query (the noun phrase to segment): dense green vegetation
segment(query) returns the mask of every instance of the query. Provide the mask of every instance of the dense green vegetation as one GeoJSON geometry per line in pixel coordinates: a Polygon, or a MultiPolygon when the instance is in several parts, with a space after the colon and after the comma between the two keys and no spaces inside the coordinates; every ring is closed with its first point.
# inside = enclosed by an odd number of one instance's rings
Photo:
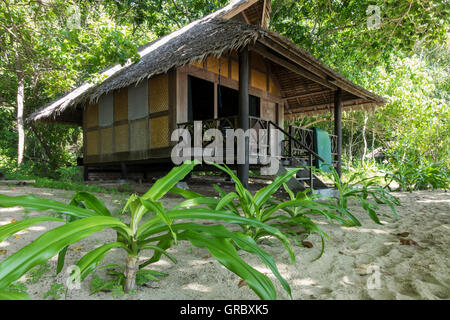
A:
{"type": "MultiPolygon", "coordinates": [[[[368,165],[372,151],[380,149],[394,165],[389,171],[395,172],[404,161],[423,167],[431,165],[437,167],[448,177],[450,136],[448,25],[448,2],[444,0],[384,0],[375,2],[350,0],[340,1],[318,0],[312,1],[274,0],[270,28],[286,36],[356,83],[388,99],[387,105],[374,111],[360,111],[348,112],[343,115],[344,149],[348,168],[368,165]],[[380,7],[381,20],[378,28],[368,28],[367,23],[373,12],[367,12],[368,6],[375,4],[380,7]],[[402,162],[391,161],[400,158],[402,162]]],[[[42,176],[53,179],[63,178],[63,173],[57,169],[73,165],[81,152],[82,139],[79,128],[54,124],[28,123],[23,120],[38,108],[84,81],[99,78],[96,73],[113,64],[138,59],[137,50],[139,46],[166,34],[227,4],[229,0],[208,1],[204,0],[178,1],[148,0],[64,1],[60,0],[44,1],[1,0],[0,13],[0,169],[3,173],[42,176]],[[24,144],[23,154],[18,145],[24,144]]],[[[295,120],[298,125],[309,126],[315,125],[332,132],[332,115],[328,115],[295,120]]],[[[425,186],[419,183],[414,188],[425,186]]]]}

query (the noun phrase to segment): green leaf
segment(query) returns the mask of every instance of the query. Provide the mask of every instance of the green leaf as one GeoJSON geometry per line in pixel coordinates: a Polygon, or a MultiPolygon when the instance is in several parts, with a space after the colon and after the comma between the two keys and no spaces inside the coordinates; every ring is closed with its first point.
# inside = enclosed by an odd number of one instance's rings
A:
{"type": "Polygon", "coordinates": [[[23,293],[15,292],[8,292],[0,290],[0,300],[30,300],[30,299],[27,294],[23,293]]]}
{"type": "MultiPolygon", "coordinates": [[[[170,211],[166,212],[167,216],[174,221],[184,219],[196,219],[205,220],[224,221],[228,223],[248,226],[252,226],[256,228],[260,228],[267,231],[267,233],[277,237],[283,244],[290,255],[292,263],[295,261],[295,256],[292,250],[292,246],[286,236],[281,231],[274,227],[268,225],[255,219],[241,217],[227,211],[217,211],[201,208],[197,208],[193,209],[187,209],[170,211]]],[[[158,226],[158,222],[162,220],[155,216],[154,218],[142,224],[137,231],[137,239],[142,241],[151,235],[164,231],[164,227],[158,226]]]]}
{"type": "Polygon", "coordinates": [[[170,254],[165,250],[162,248],[158,246],[150,245],[145,245],[141,247],[141,250],[152,250],[156,252],[158,252],[165,255],[166,256],[175,264],[177,263],[177,259],[170,254]]]}
{"type": "Polygon", "coordinates": [[[52,210],[58,213],[65,214],[82,218],[94,216],[97,214],[89,210],[75,206],[62,203],[54,200],[48,199],[38,198],[31,195],[23,196],[8,196],[0,194],[0,207],[6,207],[6,208],[18,206],[26,209],[39,211],[52,210]]]}
{"type": "Polygon", "coordinates": [[[81,280],[84,280],[86,276],[97,268],[99,264],[103,259],[107,252],[115,248],[120,248],[124,249],[128,252],[130,252],[128,248],[122,243],[118,242],[106,244],[95,249],[84,255],[76,265],[80,268],[80,276],[81,280]]]}
{"type": "Polygon", "coordinates": [[[168,238],[160,240],[157,245],[161,250],[157,251],[155,251],[152,257],[143,263],[139,265],[139,269],[141,269],[148,265],[156,262],[159,261],[165,250],[171,247],[173,243],[173,238],[171,237],[172,238],[168,238]]]}
{"type": "Polygon", "coordinates": [[[152,199],[146,200],[141,199],[141,202],[146,209],[157,214],[159,218],[165,222],[168,226],[175,242],[177,241],[176,233],[172,230],[171,225],[172,225],[172,221],[171,219],[164,210],[164,209],[161,203],[150,200],[152,199]]]}
{"type": "Polygon", "coordinates": [[[145,200],[150,199],[156,201],[163,197],[167,193],[181,180],[185,178],[186,175],[190,173],[195,166],[200,163],[197,161],[187,161],[180,166],[174,168],[164,177],[156,181],[150,189],[143,197],[141,198],[145,200]]]}
{"type": "Polygon", "coordinates": [[[214,198],[201,196],[196,198],[191,198],[179,203],[170,209],[170,210],[174,210],[182,208],[199,206],[200,205],[205,205],[212,209],[216,207],[219,202],[219,200],[214,198]]]}
{"type": "Polygon", "coordinates": [[[225,196],[218,202],[216,207],[215,210],[220,210],[223,208],[228,206],[231,202],[239,196],[234,192],[231,192],[225,196]]]}
{"type": "Polygon", "coordinates": [[[194,246],[201,248],[205,248],[223,265],[228,269],[243,279],[249,286],[261,299],[268,300],[272,300],[276,299],[276,292],[274,287],[269,278],[253,268],[240,258],[231,242],[226,239],[220,239],[207,237],[197,232],[188,230],[179,235],[181,239],[189,240],[194,246]]]}
{"type": "Polygon", "coordinates": [[[257,191],[253,198],[253,201],[257,210],[269,199],[271,195],[277,191],[281,186],[292,178],[300,169],[299,168],[297,169],[293,169],[287,170],[287,172],[282,175],[277,177],[271,184],[257,191]]]}
{"type": "Polygon", "coordinates": [[[273,257],[259,247],[255,241],[250,237],[244,234],[237,232],[232,232],[228,230],[222,225],[210,226],[205,226],[193,223],[178,224],[176,228],[180,228],[189,230],[193,230],[206,233],[214,237],[227,238],[231,239],[241,249],[246,251],[257,255],[261,260],[264,264],[270,268],[272,272],[280,282],[288,294],[292,297],[291,289],[287,281],[283,278],[279,272],[273,257]]]}
{"type": "Polygon", "coordinates": [[[106,207],[103,202],[102,202],[92,194],[85,192],[77,192],[73,199],[76,201],[82,202],[85,204],[86,208],[90,209],[97,213],[99,215],[107,216],[111,216],[110,212],[106,207]]]}
{"type": "Polygon", "coordinates": [[[65,220],[59,218],[49,217],[33,217],[35,218],[24,219],[26,220],[21,220],[1,226],[0,227],[0,242],[4,241],[6,239],[12,235],[33,225],[39,224],[39,223],[51,221],[60,222],[65,222],[65,220]]]}
{"type": "Polygon", "coordinates": [[[61,226],[46,232],[30,244],[24,247],[4,260],[0,264],[0,288],[5,286],[21,277],[26,272],[33,267],[37,265],[45,262],[54,256],[65,247],[106,228],[121,228],[131,235],[131,230],[119,220],[115,218],[102,216],[95,216],[78,220],[61,226]]]}

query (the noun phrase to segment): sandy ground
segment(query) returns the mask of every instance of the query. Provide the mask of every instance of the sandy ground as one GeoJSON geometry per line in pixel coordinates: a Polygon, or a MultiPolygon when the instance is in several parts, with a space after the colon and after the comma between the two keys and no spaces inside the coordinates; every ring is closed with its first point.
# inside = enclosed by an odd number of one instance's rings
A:
{"type": "MultiPolygon", "coordinates": [[[[313,261],[320,251],[320,238],[313,234],[307,239],[314,244],[314,248],[294,247],[297,258],[296,264],[291,264],[287,253],[279,242],[261,244],[262,248],[274,256],[281,273],[292,286],[293,299],[450,299],[450,194],[433,190],[409,193],[396,193],[402,204],[398,209],[399,217],[397,221],[384,216],[382,226],[372,222],[356,203],[351,204],[352,212],[362,221],[363,227],[344,227],[329,224],[324,220],[315,220],[332,239],[327,241],[325,253],[320,260],[313,261]],[[398,233],[410,233],[406,238],[414,241],[417,245],[402,244],[398,233]]],[[[240,279],[211,258],[206,250],[196,248],[186,242],[182,242],[168,251],[178,259],[178,264],[174,264],[165,258],[153,265],[152,269],[168,273],[168,277],[147,287],[138,287],[137,293],[120,295],[115,299],[259,299],[247,286],[239,286],[240,279]]],[[[29,229],[0,243],[0,261],[16,251],[56,224],[46,223],[29,229]]],[[[41,299],[54,282],[65,283],[68,276],[64,271],[55,277],[56,257],[50,262],[51,268],[37,283],[26,283],[26,276],[21,279],[28,288],[28,293],[32,299],[41,299]]],[[[91,249],[107,241],[114,241],[114,232],[103,231],[72,246],[67,255],[66,268],[91,249]]],[[[32,193],[39,196],[68,202],[73,193],[69,191],[19,187],[0,186],[0,194],[17,195],[32,193]]],[[[64,299],[113,299],[111,292],[103,292],[90,296],[89,289],[91,275],[81,285],[80,289],[69,290],[64,299]]],[[[271,278],[276,286],[279,299],[290,299],[269,270],[255,256],[242,252],[242,257],[251,265],[271,278]]],[[[36,212],[26,212],[20,208],[0,208],[0,225],[11,221],[40,215],[36,212]]],[[[119,206],[125,199],[126,195],[105,195],[100,195],[114,213],[118,213],[119,206]]],[[[121,263],[126,255],[121,251],[115,250],[105,258],[104,264],[121,263]]],[[[170,198],[163,201],[170,207],[179,200],[170,198]]],[[[390,214],[390,209],[383,205],[380,212],[390,214]]],[[[100,277],[106,277],[105,271],[96,272],[100,277]]],[[[149,258],[143,255],[141,259],[149,258]]]]}

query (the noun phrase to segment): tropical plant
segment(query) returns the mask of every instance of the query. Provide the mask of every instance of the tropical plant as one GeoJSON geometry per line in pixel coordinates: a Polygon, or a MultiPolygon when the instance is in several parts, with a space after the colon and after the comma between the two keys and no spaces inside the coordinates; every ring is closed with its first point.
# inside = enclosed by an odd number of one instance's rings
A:
{"type": "Polygon", "coordinates": [[[43,263],[58,254],[57,273],[63,269],[65,256],[68,246],[102,230],[109,228],[115,231],[117,235],[116,241],[104,244],[84,255],[76,264],[80,269],[81,280],[97,268],[107,253],[114,248],[124,249],[127,254],[124,275],[123,289],[126,293],[134,289],[138,270],[158,261],[163,254],[176,264],[176,259],[166,250],[178,241],[187,240],[197,247],[206,248],[220,263],[243,279],[261,299],[276,299],[275,287],[268,277],[247,264],[237,253],[236,247],[258,256],[272,271],[287,292],[291,295],[289,284],[279,273],[273,258],[259,247],[253,239],[244,233],[230,231],[223,225],[206,225],[178,220],[202,220],[219,221],[254,228],[276,236],[289,248],[290,244],[286,236],[277,229],[250,217],[240,217],[226,210],[203,208],[188,209],[177,206],[167,211],[159,200],[193,169],[197,162],[189,162],[171,170],[169,174],[155,182],[148,192],[141,197],[134,195],[130,197],[124,209],[129,209],[131,213],[131,222],[127,224],[112,216],[104,204],[91,194],[83,192],[78,192],[70,205],[53,200],[37,198],[33,196],[19,196],[13,197],[0,195],[0,206],[5,207],[19,206],[33,210],[51,210],[65,216],[67,221],[59,217],[36,217],[0,226],[0,242],[27,227],[46,221],[67,222],[45,233],[31,243],[10,256],[0,263],[0,289],[4,288],[35,266],[43,263]],[[145,262],[139,264],[139,254],[147,250],[153,251],[153,256],[145,262]],[[147,213],[151,213],[149,219],[143,223],[142,219],[147,213]]]}
{"type": "Polygon", "coordinates": [[[450,182],[448,167],[444,163],[440,163],[429,161],[419,156],[405,159],[401,159],[395,155],[391,157],[390,165],[385,175],[386,186],[390,191],[392,182],[396,182],[398,186],[397,190],[404,190],[408,191],[430,189],[445,189],[449,188],[450,182]]]}
{"type": "MultiPolygon", "coordinates": [[[[213,185],[220,198],[207,198],[193,192],[173,188],[172,192],[184,196],[187,200],[178,206],[186,206],[205,205],[212,209],[218,210],[225,208],[236,215],[256,220],[264,224],[274,227],[296,243],[301,244],[296,238],[301,234],[308,233],[318,233],[322,240],[322,249],[318,259],[322,255],[324,248],[324,238],[328,237],[308,215],[323,215],[331,222],[335,220],[342,224],[349,225],[350,221],[335,213],[342,210],[332,203],[313,201],[319,196],[307,194],[311,191],[298,192],[296,196],[286,184],[296,173],[300,169],[290,169],[282,175],[277,177],[271,184],[259,190],[253,195],[243,185],[239,179],[228,166],[211,163],[227,174],[235,183],[235,192],[227,193],[217,185],[213,185]],[[291,200],[279,199],[273,196],[283,185],[291,200]]],[[[266,229],[251,225],[241,225],[244,233],[256,241],[264,237],[278,235],[266,229]]],[[[284,243],[289,254],[293,255],[291,248],[284,243]]],[[[347,213],[343,210],[342,214],[347,213]]]]}
{"type": "Polygon", "coordinates": [[[335,199],[336,204],[342,209],[340,212],[344,212],[345,215],[350,218],[355,226],[360,226],[361,224],[359,220],[349,211],[348,203],[350,199],[353,199],[359,201],[362,207],[368,214],[371,219],[377,224],[381,224],[377,212],[380,208],[376,204],[386,204],[391,208],[394,218],[398,218],[395,206],[401,205],[400,204],[399,200],[385,189],[377,184],[377,180],[381,177],[373,176],[375,177],[360,178],[360,174],[356,173],[350,176],[346,182],[342,180],[335,169],[331,167],[331,171],[328,176],[334,183],[337,190],[337,195],[335,199]],[[374,203],[369,200],[370,195],[373,199],[374,203]]]}

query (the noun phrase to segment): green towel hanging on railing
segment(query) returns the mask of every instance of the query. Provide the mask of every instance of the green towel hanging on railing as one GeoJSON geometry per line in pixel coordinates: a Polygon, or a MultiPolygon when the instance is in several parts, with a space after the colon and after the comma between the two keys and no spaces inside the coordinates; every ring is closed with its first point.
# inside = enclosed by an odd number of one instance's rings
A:
{"type": "Polygon", "coordinates": [[[325,172],[331,172],[332,160],[331,142],[329,134],[325,131],[319,128],[313,127],[314,135],[314,150],[319,156],[325,160],[325,163],[317,159],[315,160],[315,164],[316,168],[320,169],[325,172]]]}

